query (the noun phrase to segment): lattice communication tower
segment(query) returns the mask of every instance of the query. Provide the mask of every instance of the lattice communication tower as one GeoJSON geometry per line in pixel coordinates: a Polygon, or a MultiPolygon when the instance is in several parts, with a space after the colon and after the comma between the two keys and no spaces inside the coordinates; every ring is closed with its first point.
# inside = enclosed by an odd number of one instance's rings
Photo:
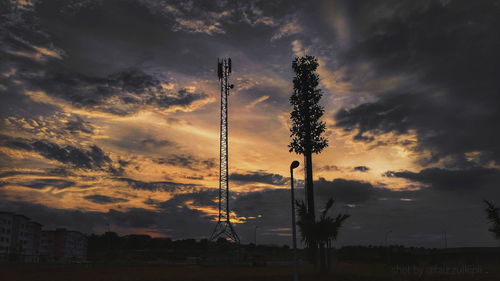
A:
{"type": "Polygon", "coordinates": [[[228,169],[228,96],[230,91],[234,86],[227,81],[232,71],[231,60],[230,58],[223,58],[218,60],[217,69],[221,90],[221,107],[220,130],[220,171],[219,192],[218,196],[219,202],[219,214],[217,224],[210,238],[213,241],[221,237],[232,241],[239,244],[240,240],[230,220],[229,192],[228,169]]]}

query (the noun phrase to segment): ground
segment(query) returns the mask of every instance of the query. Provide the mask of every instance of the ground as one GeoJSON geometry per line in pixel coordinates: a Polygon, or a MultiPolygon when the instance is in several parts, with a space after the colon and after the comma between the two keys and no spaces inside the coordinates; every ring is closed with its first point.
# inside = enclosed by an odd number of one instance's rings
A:
{"type": "MultiPolygon", "coordinates": [[[[293,280],[291,267],[285,266],[249,267],[219,267],[181,266],[174,267],[162,266],[98,265],[74,265],[68,266],[46,265],[1,265],[0,270],[1,280],[8,281],[132,281],[223,281],[227,280],[246,281],[254,280],[265,281],[293,280]]],[[[300,267],[300,281],[309,280],[320,281],[324,280],[353,281],[375,281],[380,280],[409,281],[418,280],[422,281],[465,280],[480,280],[495,281],[500,280],[500,267],[496,266],[440,267],[407,267],[403,266],[397,267],[378,264],[358,264],[342,263],[336,265],[329,273],[323,274],[318,273],[313,267],[306,266],[300,267]],[[422,271],[428,272],[422,275],[422,271]]]]}

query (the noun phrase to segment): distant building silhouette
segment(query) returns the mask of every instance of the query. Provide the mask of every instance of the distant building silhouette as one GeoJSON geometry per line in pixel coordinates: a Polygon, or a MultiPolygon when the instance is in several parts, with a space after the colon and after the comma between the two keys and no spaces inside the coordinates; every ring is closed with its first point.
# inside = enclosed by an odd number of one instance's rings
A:
{"type": "Polygon", "coordinates": [[[37,263],[41,261],[58,262],[85,261],[87,252],[87,239],[82,233],[63,229],[58,229],[51,231],[42,231],[42,224],[31,220],[26,216],[9,212],[0,212],[0,262],[14,261],[19,262],[37,263]]]}
{"type": "Polygon", "coordinates": [[[42,225],[36,222],[32,221],[26,216],[7,212],[0,212],[0,261],[16,260],[26,262],[39,262],[39,250],[41,229],[42,225]]]}
{"type": "Polygon", "coordinates": [[[72,262],[85,261],[87,254],[87,238],[82,233],[75,231],[71,231],[61,228],[55,229],[57,230],[42,231],[42,235],[40,251],[41,260],[47,262],[72,262]]]}

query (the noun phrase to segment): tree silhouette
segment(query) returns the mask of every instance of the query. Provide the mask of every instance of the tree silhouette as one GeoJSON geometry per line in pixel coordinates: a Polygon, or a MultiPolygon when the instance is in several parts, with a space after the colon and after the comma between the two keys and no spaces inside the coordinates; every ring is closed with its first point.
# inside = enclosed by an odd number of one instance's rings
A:
{"type": "Polygon", "coordinates": [[[500,241],[500,221],[499,208],[494,205],[493,203],[486,200],[484,200],[484,201],[487,206],[485,210],[486,211],[488,220],[491,225],[492,223],[492,227],[488,229],[491,233],[492,232],[496,239],[500,241]]]}
{"type": "Polygon", "coordinates": [[[303,201],[297,201],[298,217],[297,223],[302,237],[302,241],[308,246],[320,245],[320,267],[323,272],[326,268],[326,259],[330,256],[328,253],[332,246],[333,242],[337,239],[339,231],[345,220],[351,216],[347,214],[339,214],[335,217],[328,216],[328,212],[334,204],[334,201],[331,197],[327,202],[320,216],[318,222],[308,211],[306,205],[303,201]]]}
{"type": "Polygon", "coordinates": [[[305,187],[307,207],[308,212],[313,218],[315,217],[312,163],[312,153],[320,153],[328,144],[327,139],[321,136],[325,129],[325,123],[319,120],[324,113],[323,107],[318,104],[322,96],[321,90],[317,89],[319,82],[319,77],[316,71],[319,65],[317,59],[313,56],[304,56],[302,57],[296,57],[292,64],[295,75],[293,79],[293,93],[290,98],[290,102],[293,107],[290,117],[292,123],[291,132],[292,141],[289,145],[289,151],[304,155],[305,171],[305,187]]]}

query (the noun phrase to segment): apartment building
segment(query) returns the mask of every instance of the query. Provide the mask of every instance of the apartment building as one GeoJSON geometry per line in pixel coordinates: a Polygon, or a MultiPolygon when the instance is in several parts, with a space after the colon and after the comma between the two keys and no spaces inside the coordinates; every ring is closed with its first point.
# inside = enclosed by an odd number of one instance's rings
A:
{"type": "Polygon", "coordinates": [[[12,237],[12,233],[13,213],[5,212],[0,212],[0,261],[6,261],[8,260],[11,244],[12,237]]]}
{"type": "Polygon", "coordinates": [[[0,212],[0,262],[5,262],[10,261],[36,263],[41,261],[48,262],[80,262],[86,260],[87,250],[87,238],[82,233],[61,228],[54,230],[48,230],[42,231],[42,226],[41,224],[31,220],[26,216],[9,212],[0,212]]]}
{"type": "Polygon", "coordinates": [[[24,235],[26,243],[24,246],[23,257],[23,262],[39,262],[42,226],[41,224],[37,222],[32,221],[27,224],[26,230],[24,235]]]}
{"type": "Polygon", "coordinates": [[[26,216],[7,212],[0,212],[0,261],[5,261],[12,260],[28,262],[38,262],[39,253],[40,237],[42,225],[36,222],[32,221],[26,216]]]}
{"type": "Polygon", "coordinates": [[[71,231],[61,228],[48,231],[42,231],[41,236],[40,255],[42,261],[51,262],[80,262],[86,260],[87,248],[87,238],[82,233],[75,231],[71,231]]]}

